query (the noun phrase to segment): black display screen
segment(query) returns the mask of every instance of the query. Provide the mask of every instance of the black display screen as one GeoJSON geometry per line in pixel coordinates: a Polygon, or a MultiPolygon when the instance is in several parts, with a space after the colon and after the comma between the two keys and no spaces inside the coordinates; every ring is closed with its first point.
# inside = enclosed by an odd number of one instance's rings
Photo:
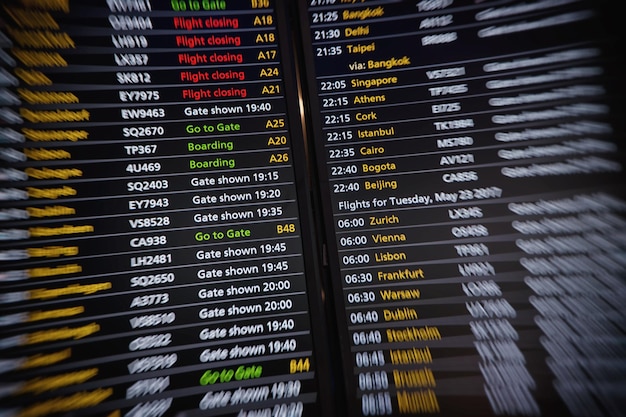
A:
{"type": "Polygon", "coordinates": [[[303,160],[298,106],[285,23],[278,25],[280,13],[268,1],[149,1],[19,2],[3,5],[9,39],[6,92],[17,102],[7,104],[3,129],[2,257],[2,336],[3,415],[29,416],[52,415],[162,416],[253,415],[315,416],[321,413],[318,367],[312,336],[314,306],[308,305],[311,294],[317,299],[311,238],[300,216],[307,216],[306,182],[297,187],[294,161],[303,160]]]}
{"type": "Polygon", "coordinates": [[[467,1],[449,0],[345,2],[320,0],[308,2],[301,15],[307,54],[312,123],[326,207],[330,268],[334,285],[350,415],[361,416],[384,415],[514,416],[623,415],[624,399],[614,383],[623,384],[624,287],[624,207],[619,122],[619,51],[603,24],[608,20],[599,4],[580,1],[467,1]]]}
{"type": "Polygon", "coordinates": [[[390,416],[624,416],[625,402],[626,195],[623,184],[624,148],[623,36],[613,4],[583,0],[349,0],[10,0],[0,8],[0,416],[198,417],[203,416],[339,417],[390,416]]]}

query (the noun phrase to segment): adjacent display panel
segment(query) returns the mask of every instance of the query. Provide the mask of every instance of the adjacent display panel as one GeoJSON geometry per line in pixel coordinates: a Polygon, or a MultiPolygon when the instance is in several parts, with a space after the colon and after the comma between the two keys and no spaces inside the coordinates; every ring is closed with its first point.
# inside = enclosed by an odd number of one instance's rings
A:
{"type": "MultiPolygon", "coordinates": [[[[30,417],[49,415],[154,417],[163,416],[322,416],[318,355],[313,343],[312,322],[318,300],[311,235],[307,228],[308,194],[302,168],[296,173],[294,161],[303,161],[300,117],[283,9],[266,0],[160,0],[64,1],[27,0],[3,3],[2,98],[0,213],[1,305],[0,371],[2,380],[0,415],[30,417]]],[[[315,329],[323,329],[318,316],[315,329]]]]}
{"type": "Polygon", "coordinates": [[[448,0],[379,1],[312,0],[301,3],[312,124],[326,209],[328,244],[344,367],[350,416],[404,415],[489,416],[623,416],[626,410],[623,393],[626,382],[624,355],[625,238],[623,165],[620,94],[621,53],[605,30],[604,2],[564,0],[524,1],[470,1],[448,0]]]}

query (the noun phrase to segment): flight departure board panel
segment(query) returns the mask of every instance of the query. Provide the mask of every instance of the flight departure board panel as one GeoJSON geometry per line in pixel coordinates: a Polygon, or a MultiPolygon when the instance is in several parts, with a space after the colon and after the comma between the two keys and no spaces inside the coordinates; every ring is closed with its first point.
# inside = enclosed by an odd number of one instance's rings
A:
{"type": "Polygon", "coordinates": [[[618,84],[624,68],[618,66],[623,53],[606,29],[605,2],[481,0],[346,1],[310,0],[301,10],[312,120],[329,236],[328,246],[350,415],[541,416],[623,416],[626,409],[622,390],[626,384],[624,353],[625,238],[622,137],[618,84]]]}
{"type": "Polygon", "coordinates": [[[304,158],[292,143],[302,141],[288,39],[277,24],[283,10],[276,10],[274,1],[227,0],[35,1],[3,2],[1,149],[2,166],[0,251],[2,258],[1,410],[0,415],[32,417],[45,415],[154,417],[161,416],[317,416],[321,414],[316,357],[312,337],[311,276],[307,276],[314,254],[301,215],[307,196],[303,183],[296,188],[295,160],[304,158]]]}

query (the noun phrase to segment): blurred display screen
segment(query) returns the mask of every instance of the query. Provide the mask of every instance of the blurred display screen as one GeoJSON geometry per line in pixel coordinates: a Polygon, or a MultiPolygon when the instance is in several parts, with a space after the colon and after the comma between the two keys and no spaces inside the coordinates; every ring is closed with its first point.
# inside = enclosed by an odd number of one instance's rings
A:
{"type": "Polygon", "coordinates": [[[626,195],[623,184],[624,148],[623,36],[612,4],[579,0],[415,0],[411,1],[279,0],[12,0],[0,8],[0,417],[85,416],[127,417],[272,416],[625,416],[626,195]]]}
{"type": "Polygon", "coordinates": [[[353,415],[566,416],[624,415],[624,293],[625,207],[620,146],[620,83],[623,53],[606,31],[607,17],[594,1],[469,1],[447,0],[350,2],[311,0],[301,16],[307,55],[312,122],[324,194],[329,197],[326,216],[329,237],[329,256],[335,285],[347,391],[353,415]]]}

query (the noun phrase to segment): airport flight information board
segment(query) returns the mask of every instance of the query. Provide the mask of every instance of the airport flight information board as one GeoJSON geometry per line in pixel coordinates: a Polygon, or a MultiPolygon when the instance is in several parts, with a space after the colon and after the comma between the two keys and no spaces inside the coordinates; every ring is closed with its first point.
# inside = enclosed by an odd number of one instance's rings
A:
{"type": "Polygon", "coordinates": [[[607,3],[582,0],[298,0],[10,0],[0,8],[0,416],[196,417],[205,416],[335,417],[444,415],[448,416],[625,416],[625,398],[626,195],[623,185],[623,97],[620,40],[607,3]]]}
{"type": "Polygon", "coordinates": [[[612,122],[621,116],[611,103],[619,103],[613,87],[621,70],[609,69],[620,56],[602,30],[604,18],[590,1],[344,1],[312,0],[301,14],[308,54],[312,117],[323,189],[330,201],[326,208],[329,254],[338,305],[337,312],[351,415],[489,415],[566,416],[624,415],[623,389],[626,382],[624,363],[624,211],[623,168],[612,122]]]}
{"type": "Polygon", "coordinates": [[[3,168],[2,214],[5,226],[2,232],[3,271],[2,276],[2,415],[31,416],[73,413],[113,416],[321,415],[318,382],[311,330],[312,312],[308,299],[314,277],[306,277],[298,192],[295,187],[293,136],[299,134],[297,106],[287,99],[288,83],[282,61],[286,50],[279,41],[277,11],[266,1],[150,1],[19,2],[5,6],[6,34],[12,42],[3,74],[10,102],[3,108],[2,153],[7,166],[3,168]]]}

